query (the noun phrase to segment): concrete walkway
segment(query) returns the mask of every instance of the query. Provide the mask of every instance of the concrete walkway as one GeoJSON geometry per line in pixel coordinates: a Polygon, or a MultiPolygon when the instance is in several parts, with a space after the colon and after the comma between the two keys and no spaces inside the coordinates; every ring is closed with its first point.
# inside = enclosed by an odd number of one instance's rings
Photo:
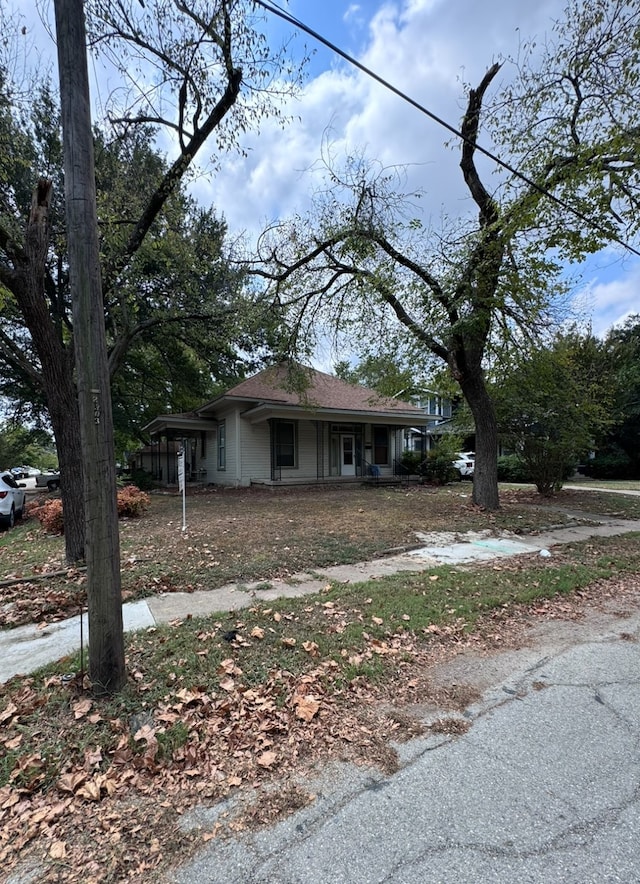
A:
{"type": "MultiPolygon", "coordinates": [[[[236,610],[258,602],[268,603],[278,598],[302,596],[319,592],[331,581],[355,583],[407,571],[420,571],[443,564],[457,565],[526,553],[548,554],[555,545],[583,540],[593,536],[606,537],[640,530],[640,521],[604,518],[600,525],[577,524],[534,535],[496,537],[489,532],[447,533],[418,535],[419,548],[363,563],[333,566],[309,573],[300,573],[285,580],[273,579],[265,589],[265,581],[246,584],[230,584],[213,590],[190,593],[169,593],[122,605],[125,631],[133,631],[193,616],[205,616],[216,612],[236,610]]],[[[29,673],[42,666],[71,654],[80,649],[82,633],[83,642],[89,641],[86,614],[82,623],[79,616],[45,625],[30,625],[0,632],[0,684],[16,675],[29,673]]],[[[599,517],[588,515],[594,521],[599,517]]]]}

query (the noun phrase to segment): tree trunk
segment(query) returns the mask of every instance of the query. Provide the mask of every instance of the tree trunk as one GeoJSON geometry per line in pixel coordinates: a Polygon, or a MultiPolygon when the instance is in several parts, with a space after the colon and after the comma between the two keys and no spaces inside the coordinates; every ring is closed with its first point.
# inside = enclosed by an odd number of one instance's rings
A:
{"type": "Polygon", "coordinates": [[[61,100],[70,280],[72,299],[84,485],[89,630],[90,636],[89,667],[94,693],[105,694],[120,690],[126,682],[122,612],[119,535],[116,494],[116,480],[111,401],[100,273],[94,162],[83,0],[54,0],[61,100]]]}
{"type": "Polygon", "coordinates": [[[58,388],[50,394],[47,390],[48,408],[57,449],[60,473],[60,487],[63,507],[64,519],[65,551],[67,562],[72,563],[83,561],[85,557],[85,525],[82,452],[80,429],[80,419],[75,385],[71,377],[65,384],[59,383],[58,388]]]}
{"type": "Polygon", "coordinates": [[[498,443],[497,420],[494,405],[488,393],[482,371],[478,369],[459,380],[462,391],[474,417],[476,434],[476,451],[473,486],[473,503],[489,510],[499,509],[499,500],[497,478],[497,457],[498,443]]]}
{"type": "Polygon", "coordinates": [[[49,243],[49,209],[53,185],[49,179],[41,179],[34,191],[25,240],[24,258],[16,264],[16,280],[13,291],[40,360],[40,373],[36,380],[43,386],[56,443],[60,469],[62,499],[64,512],[66,558],[69,563],[83,561],[85,552],[85,536],[82,463],[78,405],[73,375],[74,363],[72,350],[63,343],[61,332],[52,321],[44,294],[45,268],[49,243]]]}

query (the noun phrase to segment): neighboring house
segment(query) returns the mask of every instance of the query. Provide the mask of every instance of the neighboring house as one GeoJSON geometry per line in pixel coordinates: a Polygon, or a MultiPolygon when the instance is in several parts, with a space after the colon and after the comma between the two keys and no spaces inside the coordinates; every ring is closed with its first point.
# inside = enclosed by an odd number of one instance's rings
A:
{"type": "Polygon", "coordinates": [[[452,403],[450,399],[430,390],[420,390],[410,401],[416,407],[421,409],[426,420],[425,426],[419,427],[410,427],[405,433],[405,449],[425,454],[432,448],[444,433],[451,432],[452,403]]]}
{"type": "Polygon", "coordinates": [[[345,481],[367,476],[393,476],[404,447],[404,432],[407,427],[420,427],[427,423],[424,411],[406,402],[381,396],[375,392],[313,369],[284,365],[271,367],[248,379],[191,413],[157,417],[144,428],[157,452],[153,474],[158,481],[175,482],[176,458],[171,453],[171,441],[180,440],[185,451],[187,477],[207,483],[236,486],[345,481]]]}

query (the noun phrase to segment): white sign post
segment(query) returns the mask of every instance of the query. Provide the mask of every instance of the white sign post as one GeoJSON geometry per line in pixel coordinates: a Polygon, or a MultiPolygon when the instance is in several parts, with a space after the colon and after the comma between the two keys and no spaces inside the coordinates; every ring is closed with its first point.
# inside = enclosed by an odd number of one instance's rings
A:
{"type": "Polygon", "coordinates": [[[186,492],[185,469],[185,453],[182,449],[177,456],[178,460],[177,464],[178,470],[178,484],[179,490],[182,494],[182,511],[183,515],[182,522],[182,531],[186,531],[186,492]]]}

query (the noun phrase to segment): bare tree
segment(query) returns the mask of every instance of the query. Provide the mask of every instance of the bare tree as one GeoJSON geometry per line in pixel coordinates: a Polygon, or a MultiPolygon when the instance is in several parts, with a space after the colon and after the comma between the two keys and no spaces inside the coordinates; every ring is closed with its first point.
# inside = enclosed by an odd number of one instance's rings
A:
{"type": "Polygon", "coordinates": [[[399,193],[395,176],[358,159],[341,174],[331,167],[330,185],[311,215],[277,225],[264,233],[253,271],[268,280],[276,303],[287,310],[295,336],[304,337],[317,322],[347,325],[355,341],[367,343],[397,327],[421,350],[442,360],[461,389],[474,418],[476,430],[476,461],[473,502],[490,510],[498,507],[496,414],[484,378],[489,344],[500,336],[530,334],[548,321],[554,295],[562,288],[558,257],[576,259],[638,229],[640,186],[640,131],[635,93],[640,72],[640,11],[621,0],[599,0],[590,6],[572,1],[566,21],[559,23],[536,72],[526,66],[515,85],[498,94],[494,108],[487,107],[487,95],[501,67],[492,64],[476,89],[469,89],[460,135],[460,169],[478,214],[444,231],[427,230],[412,216],[412,196],[399,193]],[[492,193],[478,167],[478,135],[481,118],[493,124],[495,136],[527,174],[511,175],[492,193]]]}

